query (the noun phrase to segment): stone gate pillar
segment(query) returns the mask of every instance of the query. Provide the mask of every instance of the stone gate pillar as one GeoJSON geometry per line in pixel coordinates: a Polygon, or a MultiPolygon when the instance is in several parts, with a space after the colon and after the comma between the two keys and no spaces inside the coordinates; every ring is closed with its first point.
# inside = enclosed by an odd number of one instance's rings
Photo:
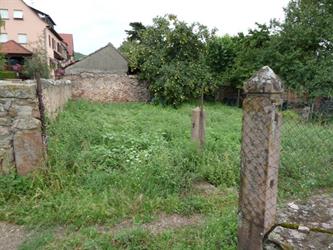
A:
{"type": "Polygon", "coordinates": [[[280,79],[267,65],[260,70],[249,80],[245,84],[244,89],[247,96],[243,104],[243,122],[242,137],[241,160],[241,178],[239,208],[238,247],[239,250],[259,250],[263,248],[263,239],[266,233],[274,226],[276,213],[277,195],[278,173],[280,153],[280,139],[281,117],[277,107],[281,103],[282,97],[283,87],[280,79]]]}

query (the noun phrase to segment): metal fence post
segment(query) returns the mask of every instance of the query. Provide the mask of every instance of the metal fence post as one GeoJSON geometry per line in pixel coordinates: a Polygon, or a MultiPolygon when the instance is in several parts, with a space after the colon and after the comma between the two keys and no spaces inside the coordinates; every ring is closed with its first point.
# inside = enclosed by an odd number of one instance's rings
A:
{"type": "Polygon", "coordinates": [[[276,108],[281,102],[283,89],[281,80],[267,65],[260,70],[249,80],[244,84],[244,90],[247,95],[243,105],[243,121],[242,138],[241,161],[241,178],[239,208],[238,247],[239,250],[258,250],[263,249],[263,240],[266,233],[274,226],[275,222],[277,195],[278,172],[280,157],[280,139],[281,115],[276,108]]]}

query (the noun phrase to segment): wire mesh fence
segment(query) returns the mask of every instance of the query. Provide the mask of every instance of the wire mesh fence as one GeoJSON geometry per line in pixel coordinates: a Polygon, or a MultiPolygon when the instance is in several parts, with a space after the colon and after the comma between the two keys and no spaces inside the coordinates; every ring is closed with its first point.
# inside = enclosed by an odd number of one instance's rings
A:
{"type": "Polygon", "coordinates": [[[281,155],[279,192],[283,195],[290,196],[296,194],[308,194],[318,189],[323,189],[333,187],[333,97],[323,97],[304,102],[289,103],[284,105],[282,111],[283,117],[283,121],[281,141],[281,155]]]}

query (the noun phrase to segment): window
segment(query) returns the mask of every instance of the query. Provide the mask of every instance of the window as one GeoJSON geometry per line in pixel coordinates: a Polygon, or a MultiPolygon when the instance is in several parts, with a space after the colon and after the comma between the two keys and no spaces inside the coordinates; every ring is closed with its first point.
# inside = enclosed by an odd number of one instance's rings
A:
{"type": "Polygon", "coordinates": [[[14,10],[14,14],[13,15],[14,19],[19,19],[19,20],[23,19],[23,11],[21,10],[14,10]]]}
{"type": "Polygon", "coordinates": [[[49,34],[48,38],[49,44],[50,49],[51,47],[51,36],[49,34]]]}
{"type": "Polygon", "coordinates": [[[0,9],[0,17],[3,19],[9,19],[8,10],[9,9],[0,9]]]}
{"type": "Polygon", "coordinates": [[[28,43],[28,39],[26,34],[18,34],[18,42],[21,44],[27,44],[28,43]]]}
{"type": "Polygon", "coordinates": [[[4,33],[1,33],[0,36],[0,43],[4,43],[8,41],[8,34],[4,33]]]}
{"type": "Polygon", "coordinates": [[[52,37],[52,49],[55,50],[55,41],[52,37]]]}

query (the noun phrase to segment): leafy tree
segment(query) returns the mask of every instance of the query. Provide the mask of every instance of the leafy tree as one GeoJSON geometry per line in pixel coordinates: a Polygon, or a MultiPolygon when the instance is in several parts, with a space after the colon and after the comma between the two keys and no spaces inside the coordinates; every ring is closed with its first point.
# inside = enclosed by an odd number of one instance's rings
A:
{"type": "Polygon", "coordinates": [[[292,88],[303,92],[306,91],[312,96],[333,94],[333,77],[332,73],[333,63],[333,2],[330,0],[291,0],[285,11],[286,15],[286,19],[284,23],[276,23],[276,25],[281,31],[274,45],[277,51],[276,62],[277,72],[284,78],[287,85],[292,88]]]}
{"type": "Polygon", "coordinates": [[[127,36],[128,41],[134,42],[132,41],[139,42],[141,41],[140,34],[140,32],[144,31],[147,28],[140,22],[133,22],[129,24],[131,26],[132,30],[125,30],[126,34],[127,32],[128,38],[127,36]]]}
{"type": "Polygon", "coordinates": [[[142,65],[144,56],[143,53],[142,46],[138,45],[141,43],[141,33],[147,28],[140,22],[133,22],[128,25],[130,25],[132,29],[130,30],[126,30],[124,31],[128,34],[127,39],[119,48],[122,53],[127,59],[129,63],[130,72],[133,73],[139,73],[140,71],[140,66],[142,65]]]}
{"type": "Polygon", "coordinates": [[[163,103],[176,105],[187,100],[197,97],[202,91],[206,94],[212,92],[218,84],[228,85],[239,87],[256,71],[266,64],[272,67],[275,72],[281,76],[287,87],[303,93],[306,92],[312,96],[333,95],[333,0],[291,0],[285,11],[285,21],[281,23],[273,19],[269,25],[259,24],[247,34],[240,33],[232,37],[228,36],[216,37],[214,32],[199,24],[193,24],[189,25],[179,20],[173,15],[155,18],[150,26],[133,25],[127,41],[123,43],[121,49],[128,59],[131,68],[140,73],[140,77],[150,83],[150,91],[155,100],[163,103]]]}
{"type": "MultiPolygon", "coordinates": [[[[292,0],[285,10],[286,16],[285,21],[281,23],[275,20],[268,25],[257,24],[256,28],[252,30],[246,35],[241,33],[232,38],[232,50],[234,53],[234,57],[227,56],[226,51],[216,45],[212,46],[212,50],[219,51],[210,55],[209,60],[213,65],[209,65],[217,72],[221,72],[223,84],[235,86],[240,86],[256,71],[264,65],[268,65],[272,67],[274,71],[280,75],[284,81],[287,87],[303,93],[306,92],[312,96],[327,95],[333,95],[333,28],[333,2],[329,0],[292,0]],[[223,62],[220,66],[217,62],[223,62]],[[228,63],[228,58],[232,58],[228,63]]],[[[219,41],[223,46],[225,46],[226,42],[219,41]]]]}
{"type": "Polygon", "coordinates": [[[235,62],[236,54],[237,53],[236,46],[236,39],[233,37],[228,36],[230,35],[226,35],[222,37],[215,37],[208,42],[207,54],[206,59],[206,63],[209,67],[214,76],[215,77],[220,80],[225,84],[225,79],[226,71],[232,67],[235,62]]]}
{"type": "Polygon", "coordinates": [[[266,25],[257,24],[256,29],[251,29],[247,35],[240,33],[234,37],[226,36],[214,39],[208,46],[209,50],[207,58],[207,63],[213,71],[218,79],[222,82],[223,85],[238,87],[242,86],[244,81],[251,77],[251,75],[264,65],[273,65],[275,52],[271,45],[276,36],[272,31],[271,27],[266,25]]]}
{"type": "Polygon", "coordinates": [[[25,60],[24,70],[24,74],[30,78],[35,78],[36,80],[37,76],[44,78],[49,78],[50,74],[50,69],[48,64],[48,60],[47,53],[45,49],[42,45],[42,41],[41,40],[33,50],[33,54],[32,57],[25,60]]]}
{"type": "Polygon", "coordinates": [[[133,41],[128,40],[123,42],[119,49],[127,60],[129,65],[130,72],[133,73],[139,73],[141,69],[141,66],[144,62],[145,57],[144,52],[144,45],[139,44],[133,41]]]}
{"type": "Polygon", "coordinates": [[[157,17],[153,19],[153,24],[148,26],[138,32],[139,37],[137,39],[139,43],[128,40],[122,45],[121,50],[129,60],[130,66],[140,71],[140,75],[141,79],[148,81],[151,94],[155,102],[176,106],[183,102],[194,98],[198,98],[203,93],[209,93],[215,88],[216,84],[208,67],[205,62],[205,58],[207,53],[207,44],[213,37],[215,31],[210,31],[203,25],[195,23],[189,25],[182,21],[178,20],[176,16],[172,15],[168,15],[163,17],[157,17]]]}

